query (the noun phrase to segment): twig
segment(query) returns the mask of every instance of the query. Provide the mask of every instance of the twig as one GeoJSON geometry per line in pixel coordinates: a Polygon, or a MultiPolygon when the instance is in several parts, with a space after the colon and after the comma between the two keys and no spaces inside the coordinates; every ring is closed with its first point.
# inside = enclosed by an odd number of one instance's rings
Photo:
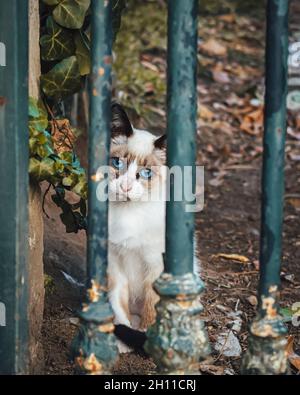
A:
{"type": "Polygon", "coordinates": [[[42,203],[42,208],[43,212],[46,216],[49,220],[50,218],[50,217],[47,213],[44,206],[45,206],[45,199],[52,185],[50,182],[45,192],[44,193],[42,203]]]}

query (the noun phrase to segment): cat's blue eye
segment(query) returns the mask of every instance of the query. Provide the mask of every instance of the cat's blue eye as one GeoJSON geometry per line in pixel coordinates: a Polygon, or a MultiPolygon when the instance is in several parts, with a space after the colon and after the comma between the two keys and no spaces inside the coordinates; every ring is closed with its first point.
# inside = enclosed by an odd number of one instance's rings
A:
{"type": "Polygon", "coordinates": [[[147,168],[144,168],[140,170],[139,174],[142,178],[146,179],[150,179],[153,173],[152,173],[151,169],[147,168]]]}
{"type": "Polygon", "coordinates": [[[112,166],[118,170],[122,170],[125,166],[125,165],[124,161],[117,157],[113,157],[112,159],[111,157],[111,162],[112,166]]]}

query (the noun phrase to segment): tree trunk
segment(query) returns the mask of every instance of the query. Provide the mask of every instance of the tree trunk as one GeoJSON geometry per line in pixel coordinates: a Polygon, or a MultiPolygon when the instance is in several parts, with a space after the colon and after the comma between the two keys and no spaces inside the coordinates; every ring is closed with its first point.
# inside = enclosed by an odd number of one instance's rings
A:
{"type": "MultiPolygon", "coordinates": [[[[41,343],[41,331],[43,318],[44,300],[44,283],[43,252],[44,248],[43,241],[43,235],[44,231],[42,205],[41,190],[38,184],[30,181],[29,204],[29,276],[29,304],[28,308],[29,320],[29,369],[31,374],[38,374],[42,372],[43,368],[43,351],[41,343]]],[[[29,0],[29,96],[39,98],[40,57],[39,36],[39,0],[29,0]]]]}

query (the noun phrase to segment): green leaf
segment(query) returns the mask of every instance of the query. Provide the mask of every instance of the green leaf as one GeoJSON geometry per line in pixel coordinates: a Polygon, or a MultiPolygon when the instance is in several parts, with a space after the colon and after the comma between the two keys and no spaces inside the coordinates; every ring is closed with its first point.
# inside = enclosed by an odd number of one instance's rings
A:
{"type": "Polygon", "coordinates": [[[48,115],[46,110],[41,100],[34,99],[33,97],[29,97],[29,129],[34,129],[39,131],[43,131],[47,128],[48,124],[48,115]]]}
{"type": "Polygon", "coordinates": [[[291,308],[286,307],[284,308],[280,308],[279,310],[279,314],[281,315],[284,322],[288,322],[292,321],[293,316],[294,312],[291,308]]]}
{"type": "Polygon", "coordinates": [[[42,75],[40,79],[41,83],[42,89],[46,96],[52,97],[56,99],[61,99],[74,93],[80,90],[81,86],[81,77],[79,72],[79,68],[77,60],[75,56],[71,56],[63,60],[52,68],[47,74],[42,75]]]}
{"type": "Polygon", "coordinates": [[[78,178],[78,182],[76,184],[72,189],[72,191],[81,197],[86,200],[87,198],[87,192],[88,188],[87,183],[87,179],[85,173],[78,178]]]}
{"type": "Polygon", "coordinates": [[[45,158],[41,160],[39,160],[35,158],[30,158],[29,163],[29,172],[31,176],[40,181],[49,180],[51,179],[54,173],[55,167],[54,168],[55,163],[52,159],[48,158],[45,158]]]}
{"type": "Polygon", "coordinates": [[[70,187],[72,187],[75,183],[76,185],[77,177],[77,176],[73,174],[72,174],[68,176],[63,178],[62,182],[63,186],[70,187]]]}
{"type": "Polygon", "coordinates": [[[37,100],[32,97],[29,97],[29,117],[38,118],[40,114],[39,111],[37,100]]]}
{"type": "Polygon", "coordinates": [[[61,27],[55,22],[51,16],[48,16],[46,24],[47,30],[47,34],[45,34],[40,38],[41,52],[41,56],[43,60],[49,61],[60,60],[74,54],[75,48],[72,32],[69,31],[61,27]]]}
{"type": "Polygon", "coordinates": [[[75,40],[76,51],[75,51],[77,58],[79,66],[80,74],[82,75],[86,75],[90,73],[91,67],[90,41],[87,35],[83,32],[80,31],[75,34],[74,40],[75,40]]]}
{"type": "Polygon", "coordinates": [[[53,16],[56,22],[62,26],[71,29],[80,29],[83,25],[86,13],[90,5],[90,0],[59,0],[59,4],[57,5],[53,11],[53,16]]]}

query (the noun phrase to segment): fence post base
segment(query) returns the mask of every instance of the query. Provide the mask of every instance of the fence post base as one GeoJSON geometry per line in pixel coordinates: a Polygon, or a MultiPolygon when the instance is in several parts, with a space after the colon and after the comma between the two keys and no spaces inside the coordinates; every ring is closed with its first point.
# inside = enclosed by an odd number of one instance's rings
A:
{"type": "Polygon", "coordinates": [[[242,374],[255,375],[283,375],[288,373],[287,362],[287,354],[286,350],[287,340],[286,341],[287,330],[277,309],[277,286],[270,287],[268,296],[261,295],[261,305],[259,313],[250,326],[250,330],[248,344],[248,349],[243,359],[241,370],[242,374]]]}
{"type": "Polygon", "coordinates": [[[199,295],[202,291],[204,287],[202,281],[192,273],[188,273],[178,277],[168,273],[163,273],[159,279],[155,282],[154,287],[161,298],[156,307],[157,315],[155,324],[148,329],[147,336],[148,339],[145,345],[145,349],[152,357],[158,368],[158,373],[169,374],[199,374],[199,360],[203,358],[209,353],[210,349],[207,333],[205,329],[204,324],[199,315],[203,308],[199,300],[199,295]]]}
{"type": "MultiPolygon", "coordinates": [[[[81,373],[89,375],[105,375],[110,374],[111,369],[117,361],[118,357],[118,349],[114,333],[113,313],[105,295],[101,293],[98,301],[84,305],[82,311],[78,313],[82,323],[81,327],[72,345],[73,353],[77,368],[81,373]]],[[[94,292],[94,285],[90,291],[94,292]]]]}

